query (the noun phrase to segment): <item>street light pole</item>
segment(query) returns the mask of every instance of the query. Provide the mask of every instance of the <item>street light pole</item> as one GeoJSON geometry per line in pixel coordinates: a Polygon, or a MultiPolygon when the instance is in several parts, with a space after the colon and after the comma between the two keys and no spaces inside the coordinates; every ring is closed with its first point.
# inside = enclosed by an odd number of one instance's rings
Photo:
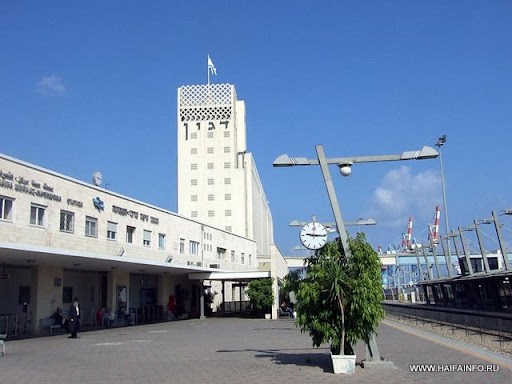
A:
{"type": "MultiPolygon", "coordinates": [[[[285,154],[281,155],[273,161],[273,167],[286,167],[299,165],[303,166],[308,165],[320,165],[328,194],[344,254],[346,257],[350,257],[350,252],[347,234],[334,188],[332,180],[328,167],[329,164],[336,164],[340,169],[340,173],[344,176],[350,175],[351,171],[351,167],[354,163],[373,162],[391,161],[414,160],[429,159],[436,158],[439,154],[435,149],[425,146],[421,150],[413,151],[407,151],[397,155],[371,156],[340,158],[327,159],[322,145],[316,145],[317,159],[308,159],[303,157],[297,158],[293,158],[285,154]]],[[[367,345],[367,362],[380,363],[381,361],[379,352],[374,334],[372,334],[367,345]]]]}
{"type": "Polygon", "coordinates": [[[316,148],[318,159],[321,169],[326,187],[331,206],[342,245],[345,257],[349,257],[350,251],[348,244],[347,232],[343,220],[341,212],[330,173],[327,163],[323,147],[322,145],[317,145],[316,148]]]}
{"type": "MultiPolygon", "coordinates": [[[[358,226],[358,227],[362,225],[375,225],[378,223],[373,219],[371,218],[367,219],[359,218],[357,221],[353,222],[345,222],[345,227],[350,226],[358,226]]],[[[320,222],[323,226],[331,230],[331,234],[333,232],[337,232],[336,223],[328,222],[320,222]]],[[[306,221],[292,220],[289,224],[289,226],[294,226],[301,227],[309,223],[306,221]]],[[[317,221],[315,216],[312,221],[317,221]]]]}
{"type": "MultiPolygon", "coordinates": [[[[442,157],[442,152],[441,147],[445,144],[447,136],[445,134],[439,138],[435,144],[438,148],[440,162],[441,178],[442,185],[443,203],[444,208],[445,228],[445,235],[449,234],[448,211],[446,197],[445,179],[444,174],[444,169],[442,157]]],[[[451,263],[451,249],[449,241],[447,245],[448,257],[451,263]]]]}

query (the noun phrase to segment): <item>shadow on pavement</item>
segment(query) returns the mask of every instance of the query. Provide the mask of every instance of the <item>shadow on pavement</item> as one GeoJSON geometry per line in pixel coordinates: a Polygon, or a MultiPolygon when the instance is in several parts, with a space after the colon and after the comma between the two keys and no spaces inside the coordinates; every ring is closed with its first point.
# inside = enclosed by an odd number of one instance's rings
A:
{"type": "MultiPolygon", "coordinates": [[[[276,349],[260,350],[254,349],[232,350],[219,350],[216,352],[223,353],[256,352],[255,357],[258,358],[264,358],[268,359],[276,364],[283,365],[294,365],[299,367],[304,366],[321,368],[325,372],[332,372],[332,362],[327,348],[324,348],[325,352],[306,352],[312,350],[308,348],[304,353],[283,353],[284,349],[276,349]]],[[[297,351],[297,349],[288,349],[290,350],[297,351]]]]}

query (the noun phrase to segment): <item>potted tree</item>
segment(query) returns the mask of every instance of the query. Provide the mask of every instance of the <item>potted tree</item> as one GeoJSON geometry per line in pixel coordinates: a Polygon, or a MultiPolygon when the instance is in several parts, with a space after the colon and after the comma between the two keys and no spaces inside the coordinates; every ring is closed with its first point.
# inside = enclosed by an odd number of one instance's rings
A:
{"type": "Polygon", "coordinates": [[[382,296],[380,270],[380,261],[377,254],[365,240],[364,234],[358,233],[355,239],[349,239],[349,245],[351,254],[348,258],[342,253],[338,238],[332,242],[328,243],[306,262],[306,277],[300,281],[296,297],[297,323],[300,327],[302,332],[309,332],[315,347],[319,347],[323,343],[330,343],[334,373],[353,373],[355,368],[355,356],[352,347],[357,341],[362,340],[368,342],[384,315],[381,305],[382,296]]]}
{"type": "Polygon", "coordinates": [[[265,313],[265,317],[270,319],[270,312],[274,301],[273,286],[273,278],[265,278],[263,279],[252,280],[248,285],[246,292],[249,297],[250,302],[252,307],[255,312],[260,313],[265,313]]]}

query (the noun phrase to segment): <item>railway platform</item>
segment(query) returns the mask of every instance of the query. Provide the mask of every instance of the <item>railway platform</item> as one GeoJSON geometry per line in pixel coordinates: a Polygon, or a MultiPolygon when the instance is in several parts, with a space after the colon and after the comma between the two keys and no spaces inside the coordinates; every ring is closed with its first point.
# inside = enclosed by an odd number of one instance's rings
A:
{"type": "MultiPolygon", "coordinates": [[[[406,325],[386,320],[381,323],[377,339],[381,355],[393,363],[381,367],[363,368],[358,364],[354,375],[333,375],[328,345],[313,349],[309,335],[302,334],[291,319],[274,320],[229,318],[208,318],[203,320],[195,319],[138,326],[97,330],[81,333],[79,339],[68,339],[66,334],[6,342],[6,355],[0,358],[0,382],[14,381],[18,384],[39,383],[124,383],[175,383],[179,384],[230,383],[357,383],[361,384],[378,382],[393,383],[499,383],[510,382],[512,378],[512,360],[494,353],[412,328],[406,325]]],[[[358,363],[365,358],[365,344],[358,344],[355,349],[358,363]]]]}

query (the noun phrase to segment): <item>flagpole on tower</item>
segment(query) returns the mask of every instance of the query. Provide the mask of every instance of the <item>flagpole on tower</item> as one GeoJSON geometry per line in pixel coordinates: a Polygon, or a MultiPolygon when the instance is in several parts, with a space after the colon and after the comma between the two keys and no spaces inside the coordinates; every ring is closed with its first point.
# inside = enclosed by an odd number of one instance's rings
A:
{"type": "Polygon", "coordinates": [[[207,69],[208,75],[208,87],[210,84],[210,70],[212,75],[217,75],[216,69],[208,53],[208,71],[207,69]]]}
{"type": "Polygon", "coordinates": [[[210,64],[211,60],[209,56],[209,55],[208,53],[207,69],[207,78],[208,86],[210,86],[210,64]]]}

